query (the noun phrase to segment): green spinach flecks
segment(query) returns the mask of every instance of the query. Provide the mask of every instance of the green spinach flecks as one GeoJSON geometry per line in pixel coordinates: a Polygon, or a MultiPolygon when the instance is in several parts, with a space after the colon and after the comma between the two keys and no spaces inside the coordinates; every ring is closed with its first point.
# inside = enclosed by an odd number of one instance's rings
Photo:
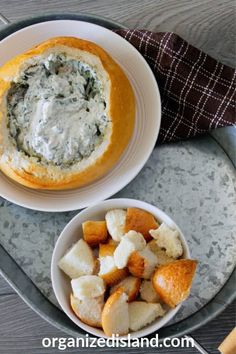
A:
{"type": "Polygon", "coordinates": [[[83,62],[70,58],[65,53],[59,54],[50,54],[47,58],[27,67],[15,83],[13,81],[7,96],[8,118],[8,127],[10,135],[18,150],[23,152],[28,156],[33,156],[43,163],[51,163],[63,167],[68,167],[88,157],[102,142],[108,126],[110,122],[106,114],[106,104],[102,85],[94,69],[83,62]]]}

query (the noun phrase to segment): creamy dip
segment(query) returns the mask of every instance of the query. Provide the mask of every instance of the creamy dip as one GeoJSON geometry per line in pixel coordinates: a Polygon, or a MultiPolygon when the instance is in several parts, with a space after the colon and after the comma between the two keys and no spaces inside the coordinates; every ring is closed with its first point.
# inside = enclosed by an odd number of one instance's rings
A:
{"type": "Polygon", "coordinates": [[[102,143],[109,121],[106,112],[106,105],[102,85],[93,68],[82,62],[68,57],[63,54],[51,54],[37,63],[28,67],[12,85],[7,95],[8,119],[8,126],[10,134],[19,151],[23,151],[26,155],[37,157],[42,163],[51,163],[64,167],[69,166],[87,157],[102,143]]]}

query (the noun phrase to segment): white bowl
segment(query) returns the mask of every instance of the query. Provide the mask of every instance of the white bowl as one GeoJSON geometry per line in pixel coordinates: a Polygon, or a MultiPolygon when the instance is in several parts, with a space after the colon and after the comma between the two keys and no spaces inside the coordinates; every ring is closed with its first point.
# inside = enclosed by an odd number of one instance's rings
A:
{"type": "MultiPolygon", "coordinates": [[[[70,279],[58,268],[58,262],[70,247],[82,237],[82,223],[87,220],[100,220],[104,219],[105,214],[108,210],[116,208],[122,208],[135,207],[143,209],[153,214],[156,219],[161,222],[165,222],[169,226],[179,231],[180,237],[184,251],[183,258],[190,258],[190,254],[188,246],[182,232],[172,219],[162,211],[156,207],[145,202],[132,199],[122,198],[124,199],[110,199],[88,208],[76,215],[66,226],[59,237],[56,243],[52,257],[51,268],[51,274],[53,289],[57,299],[62,309],[72,321],[84,330],[94,335],[101,337],[107,337],[102,330],[87,325],[78,319],[70,307],[70,296],[71,290],[70,279]]],[[[168,310],[166,314],[161,318],[159,318],[149,325],[138,331],[130,333],[130,337],[137,338],[145,336],[157,330],[167,324],[179,310],[181,305],[180,303],[176,308],[168,310]]],[[[120,337],[125,339],[126,336],[120,337]]]]}
{"type": "Polygon", "coordinates": [[[161,118],[161,102],[160,95],[156,80],[148,64],[139,52],[127,41],[117,34],[101,26],[82,21],[68,20],[54,20],[35,24],[24,28],[10,35],[0,42],[0,66],[14,56],[30,48],[51,37],[60,36],[74,36],[95,42],[103,48],[118,62],[125,72],[129,79],[134,91],[136,100],[136,119],[134,132],[129,144],[119,160],[109,172],[101,178],[87,186],[71,190],[58,191],[48,190],[33,190],[16,183],[0,172],[0,195],[13,203],[32,209],[44,211],[57,212],[66,211],[84,208],[99,202],[113,195],[126,186],[140,171],[148,159],[155,145],[159,133],[161,118]]]}

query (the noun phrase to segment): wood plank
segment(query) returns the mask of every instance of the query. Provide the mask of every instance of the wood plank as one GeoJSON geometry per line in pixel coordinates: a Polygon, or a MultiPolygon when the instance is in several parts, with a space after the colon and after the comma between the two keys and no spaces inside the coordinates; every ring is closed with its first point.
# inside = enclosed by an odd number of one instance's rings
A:
{"type": "Polygon", "coordinates": [[[11,288],[9,284],[5,281],[1,275],[0,276],[0,296],[3,295],[11,294],[15,294],[14,290],[11,288]]]}
{"type": "Polygon", "coordinates": [[[224,311],[218,316],[213,320],[204,326],[190,334],[199,342],[212,354],[219,354],[217,349],[220,344],[229,333],[235,326],[236,312],[236,300],[230,305],[229,305],[225,311],[224,311]]]}
{"type": "Polygon", "coordinates": [[[34,335],[42,337],[48,335],[53,336],[58,334],[58,330],[40,317],[24,303],[22,299],[18,295],[14,293],[9,295],[0,295],[0,312],[1,316],[0,329],[0,338],[5,337],[7,338],[13,335],[17,337],[28,338],[28,336],[34,336],[34,335]]]}
{"type": "MultiPolygon", "coordinates": [[[[1,316],[0,327],[0,353],[7,353],[14,354],[22,350],[26,353],[40,354],[45,353],[45,349],[43,348],[41,343],[43,337],[67,337],[65,334],[49,324],[42,319],[35,313],[16,295],[2,295],[0,298],[0,312],[1,316]]],[[[235,310],[235,303],[229,306],[219,317],[200,329],[191,334],[212,353],[217,353],[216,349],[220,343],[234,326],[235,310]]],[[[159,353],[183,353],[183,349],[172,348],[170,349],[160,349],[159,353]]],[[[196,353],[196,349],[186,349],[188,354],[196,353]]],[[[109,348],[97,349],[97,351],[105,352],[109,353],[109,348]]],[[[56,353],[56,349],[47,349],[47,352],[56,353]]],[[[128,352],[118,349],[113,351],[121,353],[128,352]]],[[[71,350],[62,352],[66,352],[75,353],[79,350],[71,350]]],[[[152,354],[156,351],[150,349],[148,353],[152,354]]],[[[140,349],[139,353],[141,354],[147,352],[140,349]]],[[[130,350],[129,353],[135,353],[135,350],[130,350]]],[[[80,348],[80,351],[87,351],[84,349],[80,348]]]]}
{"type": "MultiPolygon", "coordinates": [[[[52,326],[42,319],[35,313],[16,295],[9,295],[3,296],[0,297],[0,312],[1,316],[0,329],[0,353],[8,353],[13,354],[18,353],[21,349],[25,354],[28,353],[41,354],[45,353],[45,348],[42,347],[42,338],[45,337],[49,338],[56,337],[68,337],[63,333],[52,326]]],[[[127,350],[123,351],[119,348],[111,350],[121,354],[127,353],[127,350]]],[[[109,353],[110,349],[108,348],[98,348],[97,351],[109,353]]],[[[77,353],[79,349],[71,349],[68,351],[62,351],[66,353],[77,353]]],[[[182,353],[178,351],[172,347],[173,350],[168,350],[168,353],[182,353]]],[[[61,352],[54,349],[47,349],[47,352],[52,353],[61,352]]],[[[136,349],[130,349],[129,354],[136,353],[136,349]]],[[[80,348],[80,351],[84,352],[88,352],[88,349],[84,348],[80,348]]],[[[193,350],[189,350],[189,354],[197,353],[194,348],[193,350]]],[[[146,350],[140,349],[139,353],[142,354],[146,353],[146,350]]],[[[155,353],[154,349],[149,351],[150,354],[155,353]]],[[[166,350],[161,351],[161,353],[166,354],[166,350]]]]}
{"type": "Polygon", "coordinates": [[[77,0],[68,0],[65,2],[54,0],[49,1],[43,0],[26,0],[22,2],[18,0],[1,0],[1,10],[5,16],[14,21],[33,15],[59,12],[86,13],[91,13],[107,17],[120,22],[131,28],[144,28],[156,31],[173,31],[177,33],[194,45],[203,50],[217,59],[231,66],[235,66],[235,47],[234,40],[236,32],[236,26],[234,4],[233,0],[197,0],[193,1],[184,0],[180,1],[172,0],[143,0],[129,0],[131,1],[121,0],[112,2],[108,0],[87,0],[78,2],[77,0]]]}

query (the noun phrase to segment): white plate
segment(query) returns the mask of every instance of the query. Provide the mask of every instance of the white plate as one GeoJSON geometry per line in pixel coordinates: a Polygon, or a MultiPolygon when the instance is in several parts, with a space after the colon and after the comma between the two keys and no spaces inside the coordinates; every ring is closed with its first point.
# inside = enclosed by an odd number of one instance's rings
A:
{"type": "Polygon", "coordinates": [[[159,132],[161,117],[161,103],[159,91],[154,75],[145,60],[135,48],[120,36],[105,28],[91,23],[79,21],[67,20],[56,20],[33,25],[20,30],[9,36],[0,42],[0,66],[14,56],[51,37],[58,36],[75,36],[95,42],[106,50],[120,65],[126,73],[133,87],[136,98],[136,107],[137,109],[135,130],[131,141],[121,158],[111,171],[98,181],[82,188],[66,191],[45,191],[28,189],[10,180],[0,172],[0,195],[10,201],[22,206],[32,209],[44,211],[68,211],[83,208],[107,198],[119,191],[131,181],[140,171],[149,157],[154,147],[159,132]]]}
{"type": "MultiPolygon", "coordinates": [[[[82,237],[82,223],[88,220],[103,220],[108,210],[120,208],[125,209],[129,207],[135,207],[143,209],[151,213],[160,222],[165,222],[170,227],[176,230],[178,230],[184,251],[182,258],[190,258],[190,252],[185,238],[181,230],[171,218],[161,210],[154,206],[145,202],[132,199],[123,198],[119,199],[111,199],[100,203],[84,210],[75,216],[66,226],[60,235],[55,245],[52,257],[51,266],[51,276],[53,289],[57,299],[62,309],[73,322],[89,333],[101,337],[106,337],[102,330],[92,327],[84,323],[77,318],[71,308],[69,301],[71,290],[70,279],[59,269],[58,264],[59,260],[64,256],[68,249],[82,237]]],[[[165,325],[174,317],[181,307],[181,303],[172,309],[169,309],[163,317],[159,318],[141,330],[131,333],[131,338],[137,338],[145,336],[156,331],[165,325]]],[[[121,338],[127,338],[125,336],[121,338]]]]}

